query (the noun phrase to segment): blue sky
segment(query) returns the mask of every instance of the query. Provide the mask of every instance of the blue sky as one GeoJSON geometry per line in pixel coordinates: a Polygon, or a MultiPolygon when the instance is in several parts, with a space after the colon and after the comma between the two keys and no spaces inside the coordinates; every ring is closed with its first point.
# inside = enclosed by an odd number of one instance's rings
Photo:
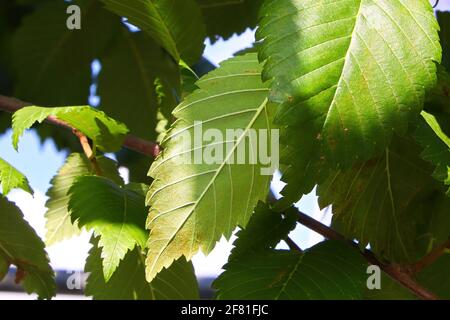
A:
{"type": "MultiPolygon", "coordinates": [[[[19,153],[11,147],[11,131],[0,137],[0,157],[11,163],[28,177],[31,185],[36,192],[34,198],[21,191],[13,191],[9,198],[17,203],[24,213],[26,218],[42,238],[45,233],[45,222],[43,218],[45,211],[45,193],[48,189],[50,180],[64,162],[67,153],[57,151],[53,143],[49,140],[41,144],[36,132],[32,130],[25,133],[19,145],[19,153]]],[[[58,269],[75,270],[82,270],[89,247],[89,235],[86,233],[81,236],[50,247],[48,251],[53,266],[58,269]]],[[[213,46],[207,41],[205,55],[210,61],[217,65],[222,61],[231,57],[235,52],[251,46],[254,41],[254,32],[249,30],[240,36],[235,36],[227,41],[218,40],[213,46]]],[[[219,273],[222,265],[226,262],[228,252],[231,248],[231,244],[222,240],[218,246],[208,258],[198,255],[194,260],[197,273],[201,276],[209,275],[213,276],[219,273]]],[[[315,195],[311,194],[304,197],[298,205],[303,211],[326,223],[330,222],[330,214],[319,210],[315,195]]],[[[303,247],[307,247],[323,239],[300,225],[291,236],[303,247]]],[[[450,7],[449,0],[441,0],[438,9],[444,10],[450,7]]],[[[276,180],[273,184],[274,191],[279,192],[283,184],[276,180]]]]}

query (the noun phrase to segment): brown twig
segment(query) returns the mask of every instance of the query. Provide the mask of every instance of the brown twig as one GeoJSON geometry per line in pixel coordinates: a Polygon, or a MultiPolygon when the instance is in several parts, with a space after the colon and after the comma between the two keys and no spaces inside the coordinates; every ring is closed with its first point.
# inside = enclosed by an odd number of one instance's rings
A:
{"type": "Polygon", "coordinates": [[[413,265],[412,270],[413,273],[417,273],[419,272],[436,261],[445,251],[450,245],[450,238],[448,241],[441,245],[435,248],[428,254],[416,263],[413,265]]]}
{"type": "MultiPolygon", "coordinates": [[[[157,143],[148,141],[132,135],[127,135],[124,140],[123,145],[126,148],[153,158],[157,156],[160,152],[160,147],[157,143]]],[[[0,95],[0,110],[6,111],[12,113],[17,111],[24,107],[32,105],[31,103],[25,102],[18,99],[4,96],[0,95]]],[[[65,122],[60,120],[53,116],[49,116],[45,121],[72,131],[77,130],[65,122]]]]}
{"type": "MultiPolygon", "coordinates": [[[[438,300],[438,297],[415,281],[411,276],[410,272],[396,265],[386,264],[378,260],[374,254],[369,250],[365,250],[362,254],[370,264],[376,265],[392,278],[408,289],[420,298],[426,300],[438,300]]],[[[343,240],[347,241],[354,246],[358,246],[354,242],[347,239],[341,234],[303,213],[299,212],[298,222],[328,239],[335,240],[343,240]]]]}
{"type": "Polygon", "coordinates": [[[75,129],[74,128],[73,132],[75,136],[77,136],[84,152],[89,161],[91,162],[96,174],[100,176],[104,175],[97,161],[95,154],[95,152],[93,151],[88,139],[83,133],[75,129]]]}
{"type": "Polygon", "coordinates": [[[295,251],[302,253],[303,253],[303,250],[289,237],[288,237],[285,239],[284,240],[290,249],[290,250],[295,251]]]}

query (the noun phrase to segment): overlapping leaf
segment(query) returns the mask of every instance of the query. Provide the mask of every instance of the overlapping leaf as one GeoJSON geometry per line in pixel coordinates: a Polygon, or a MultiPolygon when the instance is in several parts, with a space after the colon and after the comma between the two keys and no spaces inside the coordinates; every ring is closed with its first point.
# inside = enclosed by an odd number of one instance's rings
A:
{"type": "Polygon", "coordinates": [[[56,287],[53,270],[50,267],[44,244],[25,220],[21,212],[15,205],[4,198],[0,198],[0,265],[3,270],[5,266],[16,265],[18,272],[21,276],[16,277],[22,284],[27,293],[36,293],[41,299],[49,299],[55,295],[56,291],[56,287]]]}
{"type": "Polygon", "coordinates": [[[284,217],[279,213],[273,211],[265,204],[260,202],[256,208],[253,215],[245,229],[241,230],[237,233],[237,240],[233,243],[234,247],[228,261],[253,254],[256,252],[275,248],[279,242],[287,237],[290,231],[294,229],[296,225],[298,211],[294,208],[290,208],[284,213],[284,217]]]}
{"type": "MultiPolygon", "coordinates": [[[[417,141],[425,148],[422,154],[422,157],[436,166],[436,169],[433,175],[438,180],[443,182],[447,185],[450,185],[450,139],[447,134],[443,129],[444,127],[449,128],[450,121],[450,117],[442,113],[438,113],[438,117],[423,110],[422,114],[422,118],[419,122],[418,127],[414,135],[417,141]],[[441,120],[442,124],[437,120],[441,120]]],[[[450,195],[450,188],[447,194],[450,195]]]]}
{"type": "Polygon", "coordinates": [[[434,88],[428,94],[426,98],[425,107],[425,111],[432,112],[439,112],[450,113],[450,75],[447,71],[442,65],[438,65],[437,72],[437,82],[434,88]]]}
{"type": "Polygon", "coordinates": [[[106,152],[111,152],[119,150],[128,131],[127,127],[123,124],[109,117],[103,112],[88,106],[70,107],[48,108],[33,106],[21,109],[14,113],[12,125],[13,133],[12,138],[13,146],[17,149],[20,138],[26,129],[28,129],[36,122],[41,123],[50,116],[54,116],[70,125],[80,131],[88,137],[93,140],[96,147],[106,152]]]}
{"type": "MultiPolygon", "coordinates": [[[[442,59],[438,35],[438,25],[428,0],[305,0],[273,0],[266,2],[261,11],[260,27],[257,32],[257,38],[263,41],[259,51],[261,60],[266,62],[263,73],[263,79],[274,79],[271,99],[282,103],[276,117],[277,124],[291,127],[282,132],[288,145],[283,163],[293,166],[293,172],[298,171],[306,177],[299,182],[293,177],[294,188],[307,190],[323,178],[322,172],[326,166],[347,168],[357,161],[369,160],[376,152],[381,152],[389,143],[394,132],[401,134],[406,132],[408,121],[418,115],[422,108],[426,91],[432,88],[436,81],[436,63],[442,59]],[[312,166],[311,174],[307,167],[312,166]]],[[[291,173],[282,178],[290,184],[291,173]]]]}
{"type": "Polygon", "coordinates": [[[450,46],[450,13],[446,11],[437,11],[436,15],[440,28],[440,35],[441,43],[443,50],[442,65],[448,69],[450,69],[450,46]]]}
{"type": "Polygon", "coordinates": [[[372,250],[381,257],[398,262],[409,262],[414,261],[424,255],[430,247],[444,242],[450,233],[450,217],[445,213],[448,209],[449,203],[443,196],[443,191],[441,187],[431,176],[433,169],[429,164],[420,158],[421,148],[410,138],[396,138],[384,154],[369,161],[354,166],[351,170],[334,172],[324,183],[320,184],[318,189],[319,201],[322,207],[332,204],[333,208],[334,220],[338,222],[341,232],[351,239],[357,239],[362,249],[370,244],[372,250]]]}
{"type": "Polygon", "coordinates": [[[415,233],[410,234],[412,237],[416,237],[416,257],[421,258],[430,253],[432,250],[441,245],[449,239],[450,235],[450,217],[449,213],[450,203],[450,198],[445,193],[445,188],[439,185],[439,190],[434,191],[427,197],[423,198],[419,197],[412,203],[411,207],[415,209],[410,212],[415,216],[409,218],[417,223],[415,233]]]}
{"type": "Polygon", "coordinates": [[[164,50],[141,32],[133,33],[123,30],[114,49],[102,62],[102,71],[99,76],[98,91],[102,101],[102,108],[107,114],[124,122],[133,134],[152,141],[156,139],[156,129],[157,111],[160,106],[157,98],[155,82],[157,78],[163,79],[162,83],[171,94],[166,98],[171,100],[170,106],[166,112],[170,114],[176,104],[174,93],[178,92],[180,79],[178,67],[164,50]]]}
{"type": "Polygon", "coordinates": [[[415,300],[419,299],[412,293],[398,282],[382,271],[381,272],[380,284],[381,288],[367,289],[364,295],[364,300],[415,300]]]}
{"type": "Polygon", "coordinates": [[[359,252],[345,243],[334,241],[327,241],[314,246],[303,253],[287,251],[268,250],[234,259],[225,266],[225,272],[215,281],[214,285],[218,289],[217,298],[222,299],[245,300],[245,299],[260,300],[264,299],[268,300],[333,299],[361,299],[365,288],[366,264],[359,252]]]}
{"type": "MultiPolygon", "coordinates": [[[[257,159],[254,164],[250,164],[250,152],[256,149],[255,140],[248,137],[250,130],[271,129],[271,106],[267,104],[268,85],[261,82],[260,76],[261,68],[254,53],[229,60],[196,83],[199,89],[187,97],[184,102],[175,109],[174,114],[177,120],[162,143],[164,150],[151,167],[150,174],[154,179],[146,201],[150,208],[147,225],[150,230],[149,249],[147,260],[147,279],[151,280],[161,270],[183,255],[189,260],[201,249],[205,254],[210,252],[222,235],[228,238],[237,225],[245,227],[258,201],[266,197],[270,176],[261,175],[261,169],[265,166],[257,159]],[[205,132],[210,128],[222,134],[222,138],[215,136],[204,142],[200,127],[205,132]],[[236,164],[238,153],[244,147],[245,164],[236,164]],[[225,139],[227,130],[240,129],[237,136],[225,139]],[[214,156],[213,162],[208,157],[199,159],[198,154],[214,156]]],[[[260,141],[268,145],[271,141],[260,141]]]]}
{"type": "Polygon", "coordinates": [[[303,195],[311,192],[315,185],[327,178],[332,170],[327,164],[325,158],[321,155],[320,151],[317,147],[319,143],[318,139],[320,136],[313,122],[309,122],[298,126],[280,127],[280,141],[281,145],[280,156],[282,179],[287,184],[281,192],[283,198],[274,205],[280,210],[288,208],[298,201],[303,195]]]}
{"type": "MultiPolygon", "coordinates": [[[[69,198],[68,191],[78,177],[95,174],[95,171],[91,163],[83,154],[73,153],[66,160],[65,164],[61,167],[56,175],[51,179],[51,186],[46,195],[49,199],[46,203],[47,211],[45,215],[46,219],[46,244],[51,245],[79,234],[80,230],[77,223],[72,223],[68,206],[69,198]]],[[[108,158],[102,157],[97,157],[97,162],[102,171],[103,176],[107,177],[118,184],[123,184],[122,178],[118,174],[116,163],[108,158]]]]}
{"type": "Polygon", "coordinates": [[[27,192],[32,194],[33,192],[26,177],[20,172],[4,160],[0,158],[0,179],[2,194],[6,197],[10,191],[14,189],[19,188],[27,192]]]}
{"type": "Polygon", "coordinates": [[[263,1],[259,0],[196,0],[200,7],[205,21],[207,34],[208,36],[213,42],[220,37],[226,40],[235,34],[239,34],[243,32],[248,28],[256,28],[258,17],[258,13],[263,1]]]}
{"type": "Polygon", "coordinates": [[[70,30],[67,26],[67,16],[66,12],[68,5],[65,1],[46,1],[35,11],[24,19],[21,27],[13,37],[13,53],[14,61],[17,71],[16,95],[22,99],[40,105],[52,106],[63,105],[84,105],[88,102],[89,90],[92,81],[91,66],[92,61],[100,57],[120,25],[120,19],[100,6],[97,1],[87,0],[76,0],[71,3],[80,6],[82,28],[78,30],[70,30]]]}
{"type": "Polygon", "coordinates": [[[203,51],[204,46],[203,43],[205,36],[205,28],[203,23],[200,9],[194,0],[185,0],[181,1],[173,0],[130,0],[126,1],[114,0],[101,0],[106,6],[106,8],[119,15],[128,19],[128,21],[150,35],[153,39],[170,53],[177,62],[182,59],[188,63],[192,64],[198,61],[203,51]]]}
{"type": "Polygon", "coordinates": [[[96,243],[91,250],[86,263],[85,271],[90,273],[87,282],[86,291],[86,295],[91,296],[97,300],[189,300],[198,299],[199,295],[197,282],[192,264],[183,258],[173,263],[169,269],[163,271],[149,284],[145,278],[145,266],[143,253],[137,248],[127,254],[109,281],[105,282],[102,265],[101,252],[96,243]]]}
{"type": "MultiPolygon", "coordinates": [[[[448,271],[450,264],[449,253],[444,253],[439,259],[429,266],[417,273],[415,276],[416,281],[422,286],[430,291],[440,299],[446,300],[450,299],[448,288],[450,284],[450,279],[448,271]]],[[[364,296],[364,299],[377,300],[416,300],[419,298],[401,285],[395,280],[391,278],[383,272],[381,274],[380,289],[367,290],[364,296]]]]}
{"type": "Polygon", "coordinates": [[[448,271],[450,267],[450,254],[447,252],[442,255],[438,260],[431,265],[421,271],[417,276],[418,281],[428,289],[435,293],[439,298],[449,300],[450,298],[450,293],[449,289],[450,283],[450,275],[448,271]]]}
{"type": "Polygon", "coordinates": [[[147,214],[147,209],[145,205],[145,195],[148,190],[147,186],[140,184],[131,184],[121,187],[110,180],[102,177],[92,176],[84,176],[78,178],[69,190],[70,199],[68,205],[72,219],[81,226],[93,230],[95,235],[99,237],[99,246],[102,250],[103,270],[105,281],[109,280],[126,254],[137,246],[144,248],[147,242],[148,234],[145,228],[145,221],[147,214]]]}

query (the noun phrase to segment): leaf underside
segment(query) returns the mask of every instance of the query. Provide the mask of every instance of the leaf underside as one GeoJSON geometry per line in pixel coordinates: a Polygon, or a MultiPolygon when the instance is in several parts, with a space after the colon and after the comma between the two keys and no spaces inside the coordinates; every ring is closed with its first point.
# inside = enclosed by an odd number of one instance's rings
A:
{"type": "MultiPolygon", "coordinates": [[[[45,214],[46,222],[46,244],[49,246],[64,240],[80,234],[81,231],[78,226],[78,223],[72,223],[68,206],[69,198],[68,191],[78,177],[89,175],[93,175],[95,171],[91,163],[84,155],[77,153],[73,153],[67,157],[66,161],[50,182],[51,186],[45,195],[49,198],[46,203],[47,210],[45,214]]],[[[113,161],[105,157],[97,157],[97,162],[102,171],[103,175],[119,184],[124,183],[117,170],[117,164],[113,161]]]]}
{"type": "Polygon", "coordinates": [[[79,6],[81,10],[81,16],[82,26],[81,30],[70,30],[67,26],[67,17],[66,12],[68,5],[65,1],[49,1],[39,4],[39,9],[25,17],[22,22],[21,26],[13,36],[12,51],[16,73],[15,95],[26,101],[39,105],[49,106],[68,105],[87,105],[92,79],[91,62],[101,56],[120,25],[120,19],[108,11],[103,9],[98,1],[84,0],[75,0],[70,3],[79,6]]]}
{"type": "Polygon", "coordinates": [[[111,152],[118,151],[121,147],[126,134],[128,133],[127,127],[123,124],[109,117],[103,112],[89,106],[65,107],[48,108],[33,106],[29,106],[21,109],[14,113],[12,124],[13,134],[12,139],[13,145],[17,151],[19,140],[25,130],[29,129],[35,122],[41,123],[51,115],[65,122],[80,131],[94,141],[95,146],[105,152],[111,152]]]}
{"type": "Polygon", "coordinates": [[[177,119],[162,143],[164,150],[152,166],[149,174],[154,180],[146,200],[150,208],[147,226],[150,230],[148,245],[149,250],[147,260],[147,279],[151,280],[161,270],[183,255],[189,260],[200,250],[205,253],[209,253],[223,234],[228,239],[236,226],[246,225],[258,201],[266,197],[270,177],[261,175],[262,166],[257,160],[255,164],[230,164],[230,160],[235,158],[239,145],[246,149],[246,159],[249,159],[248,147],[257,148],[245,138],[250,129],[270,129],[271,111],[266,99],[268,88],[260,79],[261,69],[255,54],[251,54],[234,58],[223,63],[221,67],[196,82],[199,88],[174,110],[174,115],[177,119]],[[192,138],[201,123],[204,132],[208,129],[216,129],[223,134],[221,141],[204,142],[200,145],[191,145],[191,139],[186,137],[187,132],[192,138]],[[196,150],[206,154],[213,147],[225,149],[220,160],[210,164],[194,164],[196,150]],[[242,129],[240,133],[228,141],[223,141],[226,136],[226,129],[242,129]]]}
{"type": "Polygon", "coordinates": [[[218,289],[217,298],[223,300],[229,299],[238,300],[303,300],[326,299],[361,299],[365,286],[366,264],[359,252],[345,243],[334,241],[327,241],[319,244],[302,253],[291,251],[283,251],[269,250],[256,253],[233,260],[225,266],[225,272],[215,281],[214,286],[218,289]]]}
{"type": "Polygon", "coordinates": [[[194,300],[199,298],[198,286],[192,263],[188,262],[183,258],[177,261],[168,269],[163,271],[149,284],[145,278],[145,258],[140,249],[136,247],[133,251],[128,252],[109,281],[105,282],[102,265],[101,250],[98,246],[95,240],[94,245],[89,254],[86,264],[85,271],[91,273],[87,279],[86,292],[86,296],[91,296],[96,300],[194,300]]]}
{"type": "MultiPolygon", "coordinates": [[[[450,186],[450,143],[450,139],[446,132],[443,129],[448,127],[450,123],[450,116],[443,113],[430,114],[430,113],[423,111],[422,113],[422,117],[414,134],[415,138],[424,149],[421,155],[423,159],[425,159],[437,167],[433,174],[436,179],[444,183],[445,185],[450,186]]],[[[449,188],[446,194],[450,196],[450,187],[449,188]]]]}
{"type": "Polygon", "coordinates": [[[148,190],[147,186],[139,184],[132,184],[121,186],[106,178],[93,176],[78,177],[68,192],[70,199],[68,205],[72,220],[77,222],[80,227],[84,227],[89,230],[93,230],[95,235],[99,237],[98,244],[102,251],[103,269],[105,280],[109,280],[128,251],[132,251],[136,246],[145,247],[148,236],[145,226],[145,221],[147,214],[147,209],[145,205],[145,195],[148,190]]]}
{"type": "Polygon", "coordinates": [[[10,191],[14,189],[19,188],[33,195],[33,190],[32,190],[26,177],[20,172],[4,160],[0,158],[0,179],[2,194],[6,197],[10,191]]]}
{"type": "Polygon", "coordinates": [[[22,273],[24,276],[21,283],[27,293],[36,293],[40,299],[51,299],[56,293],[55,275],[49,264],[49,260],[46,253],[44,244],[27,222],[24,220],[23,215],[15,205],[4,198],[0,198],[0,266],[3,265],[3,268],[12,264],[17,267],[18,273],[22,273]]]}
{"type": "Polygon", "coordinates": [[[194,0],[185,0],[181,1],[175,0],[130,0],[126,1],[110,0],[100,0],[105,4],[106,8],[119,15],[128,19],[128,21],[150,35],[153,39],[170,53],[177,63],[181,59],[190,64],[196,63],[200,58],[204,47],[203,43],[205,36],[205,29],[202,19],[200,9],[194,0]]]}
{"type": "Polygon", "coordinates": [[[318,187],[319,203],[322,208],[332,204],[334,221],[345,236],[350,239],[357,239],[362,249],[370,244],[372,250],[379,256],[390,261],[402,263],[415,261],[426,253],[429,248],[444,242],[450,233],[450,216],[445,213],[450,203],[444,193],[441,185],[431,177],[433,168],[420,157],[421,149],[411,138],[400,138],[396,137],[391,145],[383,154],[363,163],[355,165],[351,170],[337,170],[318,187]]]}

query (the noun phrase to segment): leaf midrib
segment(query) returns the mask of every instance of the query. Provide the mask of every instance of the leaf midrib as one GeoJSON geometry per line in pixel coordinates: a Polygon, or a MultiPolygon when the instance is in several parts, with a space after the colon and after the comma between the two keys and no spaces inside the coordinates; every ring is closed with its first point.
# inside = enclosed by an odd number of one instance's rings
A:
{"type": "Polygon", "coordinates": [[[363,0],[359,0],[359,5],[358,10],[355,16],[354,15],[355,21],[354,26],[350,36],[351,39],[344,58],[344,64],[337,85],[336,90],[334,93],[330,106],[327,113],[326,112],[326,117],[323,123],[322,130],[326,128],[330,118],[329,118],[333,109],[336,108],[342,125],[342,121],[339,110],[335,102],[337,98],[337,94],[339,93],[339,89],[343,86],[342,82],[345,81],[344,77],[347,64],[350,58],[351,53],[352,49],[352,45],[353,45],[356,37],[358,21],[361,14],[363,0]]]}

